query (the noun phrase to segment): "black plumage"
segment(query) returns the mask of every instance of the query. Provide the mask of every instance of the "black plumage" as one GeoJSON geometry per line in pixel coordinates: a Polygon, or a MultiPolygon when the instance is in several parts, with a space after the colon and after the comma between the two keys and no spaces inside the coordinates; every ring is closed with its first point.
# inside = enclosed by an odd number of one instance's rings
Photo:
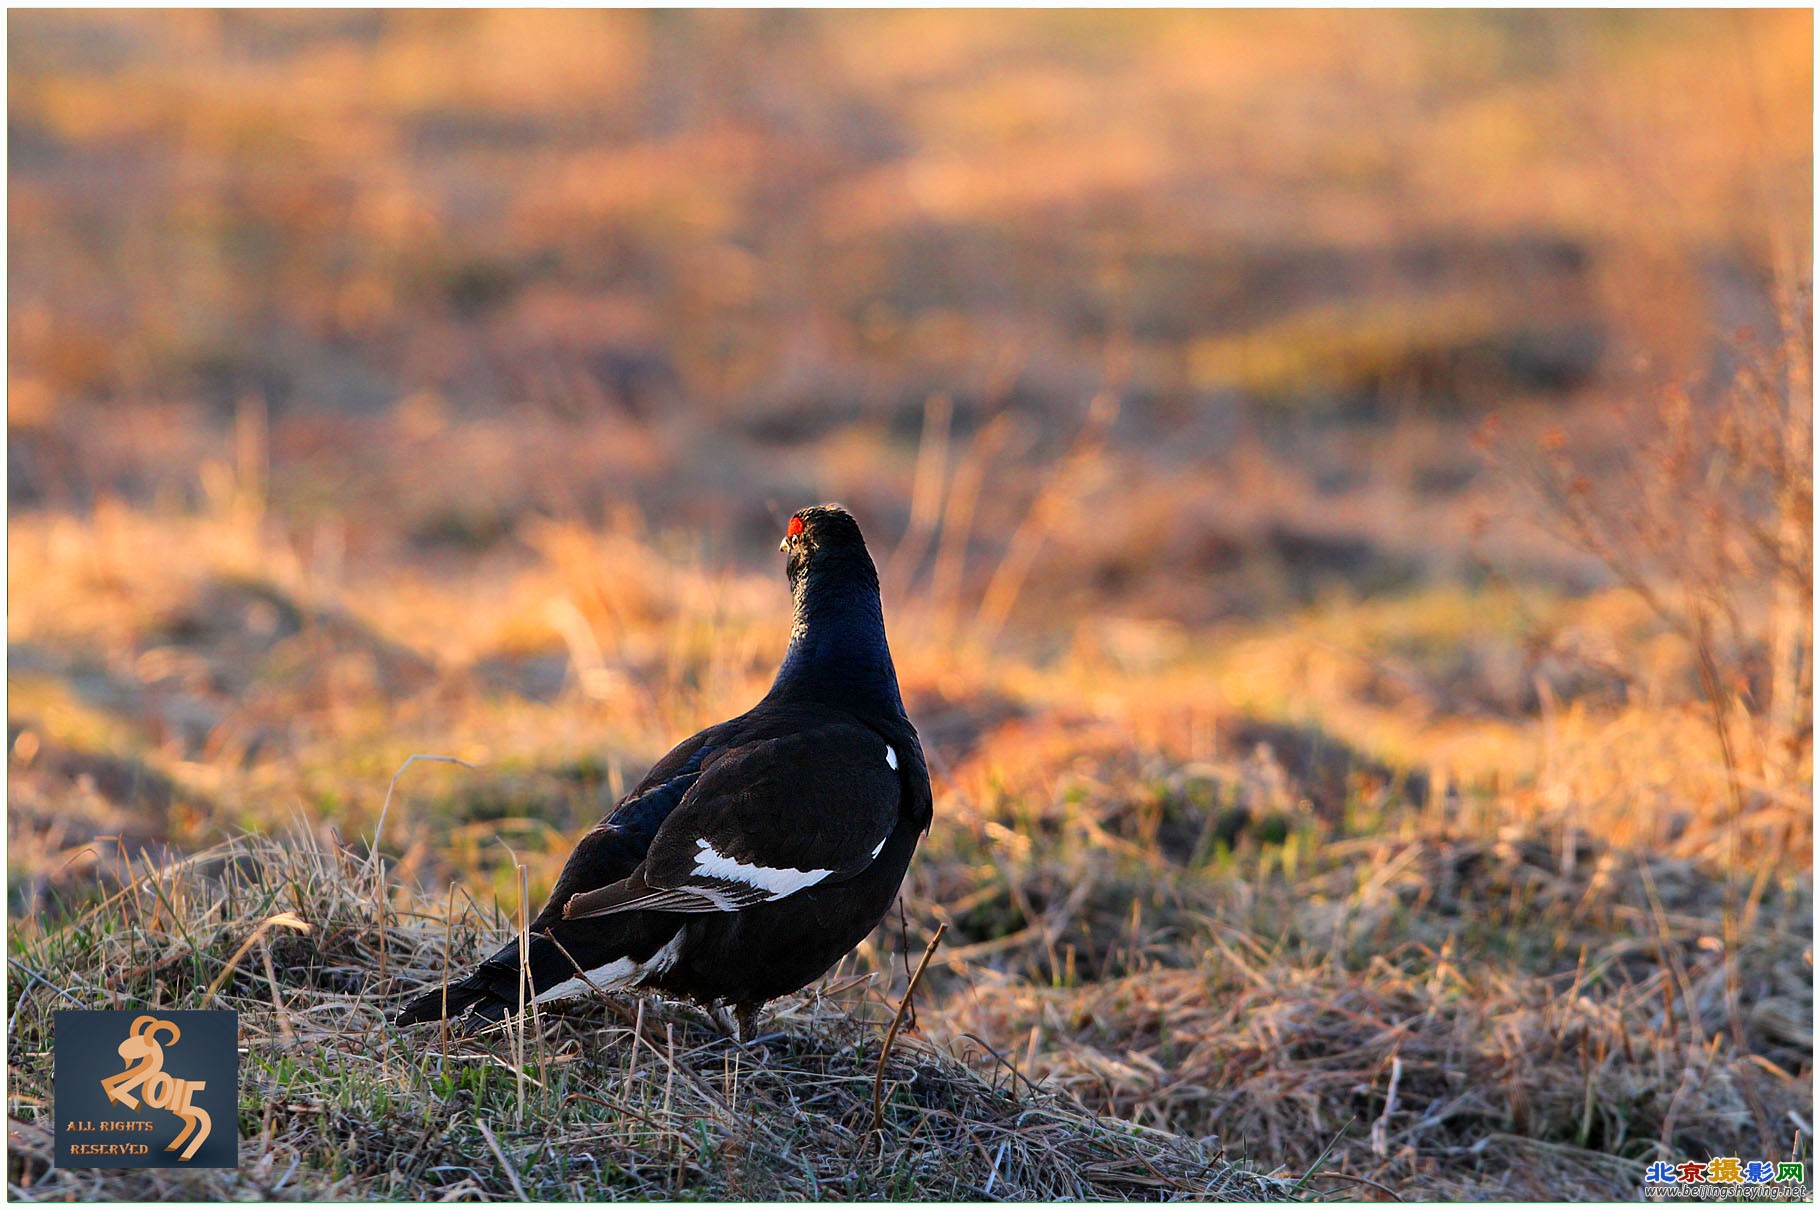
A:
{"type": "Polygon", "coordinates": [[[897,893],[919,838],[932,821],[932,795],[920,742],[903,706],[885,634],[877,574],[856,522],[846,510],[830,504],[794,513],[782,545],[795,608],[789,647],[771,689],[749,712],[683,740],[575,847],[546,906],[530,924],[528,979],[521,990],[519,941],[515,938],[462,980],[424,993],[397,1015],[400,1025],[456,1017],[471,1025],[497,1021],[525,1002],[605,990],[644,988],[733,1008],[746,1028],[761,1004],[799,989],[826,972],[879,923],[897,893]]]}

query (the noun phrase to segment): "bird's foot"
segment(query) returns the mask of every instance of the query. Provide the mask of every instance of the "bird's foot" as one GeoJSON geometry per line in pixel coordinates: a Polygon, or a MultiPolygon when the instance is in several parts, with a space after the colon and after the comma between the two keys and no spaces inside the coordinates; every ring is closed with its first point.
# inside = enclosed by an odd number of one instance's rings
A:
{"type": "Polygon", "coordinates": [[[761,1007],[759,1004],[742,1004],[735,1007],[735,1038],[743,1044],[750,1044],[756,1040],[758,1015],[761,1007]]]}
{"type": "Polygon", "coordinates": [[[758,1039],[757,1024],[761,1004],[738,1004],[734,1005],[717,1005],[709,1010],[709,1016],[723,1032],[741,1044],[749,1046],[758,1039]]]}
{"type": "Polygon", "coordinates": [[[704,999],[697,999],[695,1003],[700,1012],[729,1039],[747,1051],[762,1043],[785,1037],[785,1033],[776,1031],[761,1035],[758,1028],[763,1002],[742,1003],[711,1002],[704,999]]]}

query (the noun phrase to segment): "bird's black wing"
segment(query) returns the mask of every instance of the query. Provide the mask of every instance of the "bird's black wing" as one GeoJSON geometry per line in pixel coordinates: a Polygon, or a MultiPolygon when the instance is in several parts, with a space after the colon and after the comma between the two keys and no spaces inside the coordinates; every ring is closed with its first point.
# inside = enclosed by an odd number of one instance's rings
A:
{"type": "Polygon", "coordinates": [[[854,877],[874,861],[897,824],[903,793],[898,768],[905,757],[878,733],[856,722],[828,721],[784,735],[728,747],[712,755],[653,836],[642,865],[621,880],[570,896],[562,912],[567,919],[578,919],[641,910],[696,913],[733,911],[775,900],[822,883],[835,883],[854,877]]]}
{"type": "Polygon", "coordinates": [[[563,906],[575,894],[618,882],[628,877],[643,862],[654,837],[699,778],[704,764],[722,751],[731,723],[722,723],[698,733],[674,747],[618,805],[613,812],[582,837],[564,867],[550,897],[531,929],[536,932],[563,918],[563,906]]]}

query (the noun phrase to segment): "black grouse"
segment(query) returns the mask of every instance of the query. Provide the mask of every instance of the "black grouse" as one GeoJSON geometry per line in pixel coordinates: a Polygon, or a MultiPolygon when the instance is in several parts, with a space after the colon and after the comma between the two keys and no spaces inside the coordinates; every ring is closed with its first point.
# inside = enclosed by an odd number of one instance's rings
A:
{"type": "Polygon", "coordinates": [[[932,822],[932,790],[917,734],[905,713],[884,628],[877,573],[854,517],[838,505],[824,505],[795,512],[781,544],[795,607],[789,645],[770,692],[750,711],[683,740],[575,847],[546,905],[529,926],[529,979],[520,993],[520,942],[514,938],[464,980],[426,992],[398,1013],[401,1026],[451,1017],[472,1028],[499,1020],[529,1001],[545,1002],[598,990],[651,989],[713,1006],[732,1005],[742,1036],[749,1036],[760,1005],[806,986],[833,966],[880,922],[899,889],[918,839],[932,822]]]}

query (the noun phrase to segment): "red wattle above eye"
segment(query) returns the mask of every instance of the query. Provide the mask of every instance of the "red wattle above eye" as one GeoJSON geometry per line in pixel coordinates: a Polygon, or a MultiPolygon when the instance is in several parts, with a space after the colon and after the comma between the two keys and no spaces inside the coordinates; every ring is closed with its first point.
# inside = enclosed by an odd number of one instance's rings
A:
{"type": "Polygon", "coordinates": [[[787,530],[787,537],[796,537],[803,533],[805,528],[804,523],[800,517],[793,516],[789,522],[787,530]]]}

